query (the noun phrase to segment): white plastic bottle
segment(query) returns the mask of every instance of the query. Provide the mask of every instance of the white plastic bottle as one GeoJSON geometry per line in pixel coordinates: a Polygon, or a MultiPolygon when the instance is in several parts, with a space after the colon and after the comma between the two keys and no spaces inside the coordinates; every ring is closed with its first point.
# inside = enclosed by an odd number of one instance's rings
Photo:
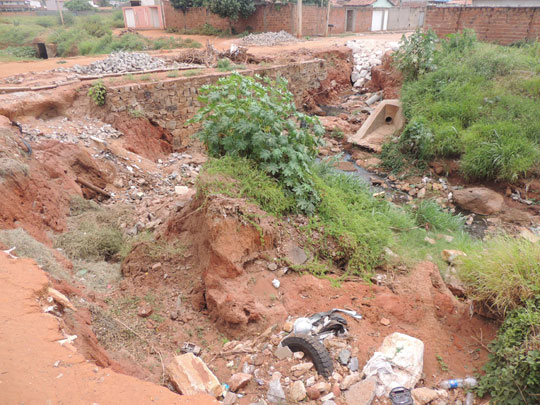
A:
{"type": "Polygon", "coordinates": [[[465,388],[463,387],[469,388],[473,387],[477,385],[477,380],[472,377],[468,377],[464,379],[455,379],[442,381],[439,385],[440,388],[446,389],[465,388]]]}

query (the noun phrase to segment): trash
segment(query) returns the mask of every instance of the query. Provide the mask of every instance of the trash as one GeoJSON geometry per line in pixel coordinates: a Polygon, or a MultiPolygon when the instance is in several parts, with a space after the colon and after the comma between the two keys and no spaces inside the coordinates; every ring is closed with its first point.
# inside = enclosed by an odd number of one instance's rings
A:
{"type": "Polygon", "coordinates": [[[181,352],[184,353],[192,353],[196,356],[198,356],[201,352],[201,348],[198,346],[192,343],[188,342],[184,342],[181,348],[181,352]]]}
{"type": "Polygon", "coordinates": [[[174,357],[172,361],[168,364],[167,369],[168,378],[175,389],[180,393],[184,395],[194,395],[200,393],[207,393],[217,397],[223,396],[224,390],[218,379],[201,359],[192,353],[187,353],[182,355],[174,357]]]}
{"type": "Polygon", "coordinates": [[[466,396],[465,405],[474,405],[474,393],[472,392],[468,392],[466,396]]]}
{"type": "Polygon", "coordinates": [[[363,372],[367,377],[376,376],[377,384],[376,395],[379,397],[384,395],[388,395],[391,389],[402,386],[407,388],[412,389],[420,379],[423,369],[423,363],[424,345],[422,341],[407,335],[396,332],[386,337],[382,344],[363,368],[363,372]]]}
{"type": "Polygon", "coordinates": [[[64,345],[66,343],[73,343],[74,340],[77,339],[77,335],[70,335],[64,334],[65,338],[66,339],[59,340],[60,345],[64,345]]]}
{"type": "Polygon", "coordinates": [[[272,282],[272,284],[277,290],[280,286],[280,281],[276,279],[275,278],[272,282]]]}
{"type": "Polygon", "coordinates": [[[7,250],[2,250],[3,253],[7,254],[10,258],[15,259],[19,258],[18,257],[13,255],[13,254],[10,253],[16,249],[16,247],[13,247],[7,250]]]}
{"type": "Polygon", "coordinates": [[[318,373],[324,377],[327,378],[331,376],[333,371],[333,363],[329,353],[323,344],[315,337],[305,334],[293,334],[284,339],[280,344],[284,347],[288,347],[293,352],[301,351],[310,357],[318,373]]]}
{"type": "Polygon", "coordinates": [[[74,307],[66,296],[55,289],[54,289],[50,287],[47,290],[48,294],[52,297],[54,301],[61,305],[62,307],[72,309],[70,310],[76,311],[76,308],[74,307]]]}
{"type": "Polygon", "coordinates": [[[396,387],[390,391],[389,397],[391,401],[392,405],[413,405],[414,403],[411,394],[410,390],[404,387],[396,387]]]}
{"type": "Polygon", "coordinates": [[[299,334],[309,334],[312,328],[312,322],[307,318],[305,318],[301,317],[296,320],[293,325],[293,329],[294,333],[299,334]]]}
{"type": "Polygon", "coordinates": [[[464,387],[469,388],[473,387],[477,385],[477,380],[473,377],[468,377],[464,379],[454,379],[442,381],[439,385],[440,388],[447,389],[463,388],[464,387]]]}

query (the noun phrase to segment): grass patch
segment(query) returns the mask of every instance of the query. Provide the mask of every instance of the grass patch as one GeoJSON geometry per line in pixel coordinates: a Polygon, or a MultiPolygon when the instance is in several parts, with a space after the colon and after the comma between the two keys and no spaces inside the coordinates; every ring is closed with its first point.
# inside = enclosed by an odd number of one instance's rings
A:
{"type": "Polygon", "coordinates": [[[0,242],[9,248],[16,247],[14,254],[20,257],[26,257],[34,259],[44,270],[51,274],[54,278],[66,280],[70,280],[71,278],[69,274],[58,261],[57,261],[49,248],[36,240],[25,232],[21,227],[17,229],[9,230],[0,230],[0,242]]]}
{"type": "Polygon", "coordinates": [[[198,75],[202,73],[202,69],[191,69],[183,72],[182,75],[186,77],[190,77],[198,75]]]}
{"type": "Polygon", "coordinates": [[[288,196],[278,182],[268,176],[251,161],[243,158],[224,157],[220,159],[212,159],[208,161],[204,167],[203,176],[199,177],[197,185],[198,192],[204,195],[211,195],[222,194],[231,197],[236,197],[245,198],[258,205],[265,211],[276,216],[283,215],[292,210],[294,206],[294,202],[292,198],[288,196]]]}
{"type": "Polygon", "coordinates": [[[217,69],[221,72],[225,72],[241,70],[247,69],[245,65],[238,64],[234,64],[228,59],[224,58],[217,61],[217,69]]]}
{"type": "Polygon", "coordinates": [[[472,299],[486,303],[501,315],[524,304],[528,300],[536,296],[540,296],[540,245],[521,238],[513,238],[505,236],[499,236],[487,241],[483,249],[460,259],[459,275],[467,284],[469,288],[468,294],[472,299]]]}
{"type": "Polygon", "coordinates": [[[402,98],[405,115],[409,123],[396,144],[385,149],[383,157],[387,166],[398,170],[404,167],[401,157],[405,156],[410,161],[426,162],[435,157],[461,158],[461,170],[466,177],[477,180],[498,180],[514,182],[536,170],[540,161],[540,124],[536,115],[540,108],[540,81],[537,76],[540,71],[540,47],[537,43],[525,44],[520,47],[508,47],[478,42],[468,33],[453,36],[436,51],[434,57],[435,70],[419,76],[418,80],[405,81],[402,90],[402,98]]]}

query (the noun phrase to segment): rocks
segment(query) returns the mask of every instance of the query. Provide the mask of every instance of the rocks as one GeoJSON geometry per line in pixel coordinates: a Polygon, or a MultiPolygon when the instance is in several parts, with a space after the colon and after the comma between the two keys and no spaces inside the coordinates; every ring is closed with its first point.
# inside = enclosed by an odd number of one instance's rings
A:
{"type": "Polygon", "coordinates": [[[371,72],[373,67],[382,64],[382,55],[388,51],[399,49],[399,44],[394,42],[390,42],[383,44],[375,41],[357,40],[351,40],[346,43],[347,46],[352,49],[354,64],[354,68],[350,78],[355,88],[362,88],[367,81],[371,80],[371,72]]]}
{"type": "Polygon", "coordinates": [[[293,242],[291,242],[285,247],[285,252],[287,260],[293,265],[302,265],[309,259],[304,249],[293,242]]]}
{"type": "Polygon", "coordinates": [[[391,389],[397,386],[401,386],[412,389],[420,379],[423,369],[423,363],[424,345],[422,341],[410,336],[396,332],[386,337],[379,348],[364,367],[363,372],[367,377],[375,377],[377,382],[377,388],[376,392],[377,396],[387,395],[391,389]]]}
{"type": "Polygon", "coordinates": [[[153,309],[151,305],[150,304],[146,302],[142,302],[138,307],[137,311],[137,315],[140,317],[145,318],[149,316],[153,313],[153,309]]]}
{"type": "Polygon", "coordinates": [[[269,388],[267,394],[267,400],[271,403],[285,403],[285,394],[279,379],[272,379],[269,383],[269,388]]]}
{"type": "Polygon", "coordinates": [[[187,353],[182,355],[174,357],[167,367],[167,374],[170,381],[174,388],[180,393],[184,395],[194,395],[198,393],[207,393],[217,397],[222,396],[223,389],[218,379],[201,359],[192,353],[187,353]]]}
{"type": "Polygon", "coordinates": [[[344,396],[347,404],[350,405],[370,405],[372,402],[375,396],[377,384],[375,378],[372,377],[361,381],[351,386],[349,390],[345,392],[344,396]]]}
{"type": "Polygon", "coordinates": [[[303,375],[313,367],[313,363],[309,362],[305,362],[307,363],[301,363],[292,367],[291,366],[291,371],[294,377],[300,377],[303,375]]]}
{"type": "Polygon", "coordinates": [[[201,66],[199,65],[188,64],[168,61],[160,58],[155,57],[145,53],[129,52],[123,52],[122,51],[111,54],[106,58],[85,66],[75,65],[69,71],[84,75],[98,75],[110,73],[123,73],[141,71],[161,69],[169,67],[173,68],[186,67],[191,67],[196,68],[201,66]]]}
{"type": "Polygon", "coordinates": [[[223,405],[232,405],[236,403],[237,401],[237,395],[231,392],[227,392],[227,393],[224,398],[223,403],[223,405]]]}
{"type": "Polygon", "coordinates": [[[259,34],[250,34],[242,38],[241,44],[246,45],[250,45],[271,46],[275,45],[279,43],[288,42],[297,42],[298,40],[293,36],[287,32],[282,30],[278,32],[267,32],[259,34]]]}
{"type": "Polygon", "coordinates": [[[341,364],[343,365],[347,365],[349,362],[351,356],[351,352],[350,351],[346,349],[342,349],[339,353],[338,359],[341,364]]]}
{"type": "Polygon", "coordinates": [[[251,374],[243,373],[237,373],[233,375],[232,376],[229,381],[230,390],[234,392],[236,392],[240,389],[245,387],[251,380],[252,379],[252,375],[251,374]]]}
{"type": "Polygon", "coordinates": [[[361,374],[357,372],[353,372],[353,373],[348,375],[344,377],[340,385],[340,389],[343,391],[347,390],[354,384],[355,384],[361,380],[361,374]]]}
{"type": "Polygon", "coordinates": [[[436,400],[440,399],[444,399],[448,398],[448,392],[444,390],[436,390],[425,387],[413,389],[411,393],[415,403],[419,405],[424,405],[436,400]]]}
{"type": "Polygon", "coordinates": [[[308,388],[306,392],[308,398],[312,400],[317,400],[321,397],[321,393],[320,392],[315,386],[312,386],[308,388]]]}
{"type": "Polygon", "coordinates": [[[357,357],[352,357],[348,365],[348,367],[351,372],[355,372],[358,371],[359,367],[359,362],[357,357]]]}
{"type": "Polygon", "coordinates": [[[306,398],[307,394],[306,389],[303,382],[299,380],[293,383],[289,389],[289,396],[292,401],[299,402],[306,398]]]}
{"type": "Polygon", "coordinates": [[[453,196],[455,203],[462,208],[477,214],[484,215],[491,215],[499,213],[504,208],[504,199],[501,195],[494,191],[484,187],[473,187],[460,190],[455,190],[453,196]]]}
{"type": "Polygon", "coordinates": [[[289,348],[288,346],[280,346],[275,350],[274,354],[279,360],[283,360],[283,359],[292,357],[293,353],[289,348]]]}
{"type": "Polygon", "coordinates": [[[441,252],[441,253],[442,258],[448,263],[450,264],[454,264],[457,258],[461,256],[467,256],[464,252],[457,250],[446,249],[441,252]]]}

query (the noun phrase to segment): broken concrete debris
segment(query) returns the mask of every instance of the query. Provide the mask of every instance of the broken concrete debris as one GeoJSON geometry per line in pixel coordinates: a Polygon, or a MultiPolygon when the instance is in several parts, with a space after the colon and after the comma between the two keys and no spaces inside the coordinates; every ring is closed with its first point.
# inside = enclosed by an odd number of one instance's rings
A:
{"type": "Polygon", "coordinates": [[[279,43],[288,42],[296,42],[299,40],[297,38],[287,32],[282,30],[278,32],[268,32],[257,34],[250,34],[242,38],[241,44],[245,45],[273,46],[279,43]]]}
{"type": "Polygon", "coordinates": [[[422,375],[423,367],[424,344],[420,340],[410,336],[396,332],[388,336],[384,339],[382,344],[363,368],[363,372],[366,377],[375,377],[377,384],[376,392],[377,396],[388,395],[391,390],[396,387],[405,387],[409,389],[413,389],[422,375]]]}
{"type": "Polygon", "coordinates": [[[380,42],[375,41],[357,40],[350,40],[345,44],[352,50],[354,61],[354,67],[351,76],[351,81],[355,88],[362,88],[371,78],[371,68],[382,63],[382,58],[385,53],[391,51],[397,51],[399,48],[399,43],[395,42],[388,42],[381,45],[380,42]]]}
{"type": "Polygon", "coordinates": [[[168,378],[175,389],[180,393],[186,395],[193,395],[199,393],[206,393],[212,395],[217,398],[223,396],[223,388],[217,378],[203,361],[192,353],[187,353],[182,355],[174,357],[172,361],[168,364],[167,369],[168,378]]]}

